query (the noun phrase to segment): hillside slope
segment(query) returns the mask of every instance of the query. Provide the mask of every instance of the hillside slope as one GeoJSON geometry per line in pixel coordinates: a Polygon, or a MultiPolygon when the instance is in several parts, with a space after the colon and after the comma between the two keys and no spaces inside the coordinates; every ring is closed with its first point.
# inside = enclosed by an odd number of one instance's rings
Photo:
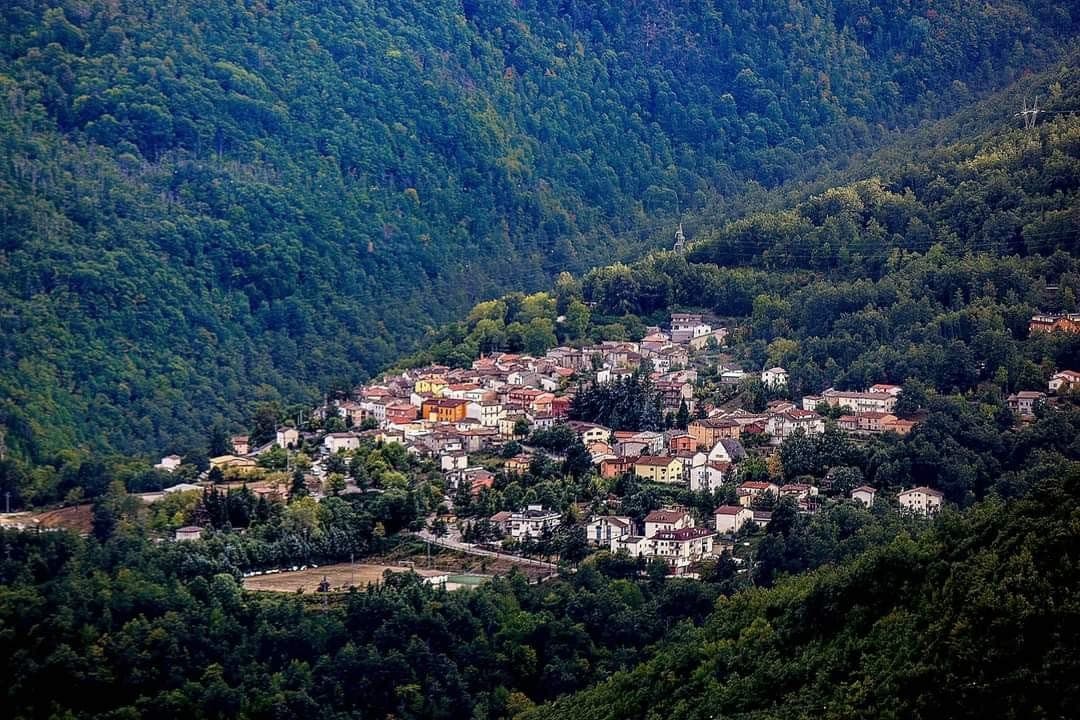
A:
{"type": "MultiPolygon", "coordinates": [[[[855,180],[814,191],[785,206],[700,230],[686,255],[659,251],[633,264],[596,268],[579,279],[561,278],[549,292],[550,304],[513,295],[477,305],[467,318],[432,335],[410,362],[468,364],[479,352],[537,350],[525,330],[536,319],[551,321],[559,342],[638,338],[645,325],[665,323],[672,310],[697,309],[740,320],[730,345],[747,370],[780,363],[789,370],[792,394],[812,393],[830,385],[846,388],[917,379],[944,393],[972,391],[986,383],[998,392],[1042,388],[1053,370],[1080,363],[1080,338],[1073,336],[1028,338],[1028,320],[1035,310],[1076,310],[1080,286],[1075,263],[1080,243],[1080,119],[1068,111],[1080,108],[1080,75],[1073,61],[1044,74],[1034,86],[1052,89],[1048,107],[1055,109],[1031,131],[1008,121],[961,134],[964,139],[902,154],[891,148],[869,159],[855,180]]],[[[995,101],[997,119],[1008,113],[1009,103],[995,101]]]]}
{"type": "Polygon", "coordinates": [[[903,537],[844,566],[794,578],[768,591],[745,592],[720,602],[703,629],[684,633],[649,661],[592,689],[517,716],[523,720],[659,720],[664,718],[749,720],[771,718],[1062,718],[1072,716],[1080,699],[1076,682],[1080,572],[1075,546],[1080,476],[1074,470],[1063,480],[1048,480],[1026,500],[988,503],[965,514],[945,518],[933,531],[915,539],[903,537]]]}
{"type": "Polygon", "coordinates": [[[248,418],[255,401],[308,401],[322,389],[354,380],[392,359],[428,326],[501,289],[540,287],[558,270],[579,270],[638,250],[652,235],[628,230],[737,192],[746,179],[773,186],[830,157],[873,144],[886,130],[943,114],[1055,57],[1078,26],[1076,2],[908,3],[884,10],[859,2],[817,0],[778,9],[767,3],[701,2],[688,5],[470,2],[150,2],[131,4],[21,0],[0,7],[0,130],[4,160],[0,166],[0,413],[11,449],[38,460],[72,445],[141,453],[201,444],[209,426],[248,418]]]}

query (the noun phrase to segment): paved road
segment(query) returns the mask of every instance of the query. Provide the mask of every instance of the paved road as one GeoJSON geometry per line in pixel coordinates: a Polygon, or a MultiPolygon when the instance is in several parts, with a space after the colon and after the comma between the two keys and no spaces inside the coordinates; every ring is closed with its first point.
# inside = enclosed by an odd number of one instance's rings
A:
{"type": "Polygon", "coordinates": [[[548,569],[554,572],[558,572],[558,566],[552,563],[530,558],[526,558],[514,555],[481,549],[471,544],[445,537],[437,537],[428,530],[422,530],[415,533],[420,538],[439,546],[475,555],[503,559],[519,564],[528,565],[548,569]]]}

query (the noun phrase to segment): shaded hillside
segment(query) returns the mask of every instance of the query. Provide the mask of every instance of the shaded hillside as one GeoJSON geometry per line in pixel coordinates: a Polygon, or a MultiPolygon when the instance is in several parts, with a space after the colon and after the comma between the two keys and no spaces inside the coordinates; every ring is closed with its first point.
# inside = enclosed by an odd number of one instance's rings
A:
{"type": "Polygon", "coordinates": [[[498,350],[540,352],[555,342],[638,338],[646,325],[665,322],[671,310],[695,308],[742,319],[731,343],[735,356],[748,370],[779,364],[789,369],[791,394],[819,392],[824,387],[860,388],[876,382],[917,380],[943,393],[1042,389],[1053,370],[1080,366],[1080,337],[1071,334],[1028,338],[1028,320],[1035,310],[1077,310],[1080,281],[1076,259],[1080,242],[1080,119],[1064,111],[1080,107],[1080,74],[1068,64],[1041,77],[1041,87],[1052,89],[1048,107],[1056,110],[1031,131],[1008,122],[902,159],[892,149],[868,163],[883,172],[866,180],[833,186],[785,207],[700,230],[687,256],[661,251],[635,263],[596,268],[579,279],[561,277],[547,298],[511,296],[477,305],[464,322],[443,327],[411,361],[467,364],[477,353],[498,350]],[[546,340],[532,330],[546,322],[555,332],[546,340]]]}
{"type": "Polygon", "coordinates": [[[1074,468],[1064,480],[1047,480],[1027,500],[988,503],[964,515],[947,517],[931,532],[917,538],[903,537],[846,565],[791,579],[770,590],[747,592],[719,602],[704,628],[676,636],[655,658],[596,687],[519,716],[525,720],[731,719],[876,717],[881,718],[1062,718],[1072,716],[1080,698],[1075,678],[1080,666],[1077,615],[1080,611],[1080,564],[1076,553],[1079,477],[1074,468]]]}
{"type": "Polygon", "coordinates": [[[653,219],[716,203],[751,179],[771,187],[818,162],[874,143],[884,130],[943,114],[1053,58],[1076,29],[1075,2],[916,3],[883,10],[864,3],[818,1],[777,8],[767,3],[621,4],[464,2],[410,3],[41,2],[20,0],[0,8],[0,310],[0,414],[11,448],[39,459],[69,445],[146,452],[198,445],[214,422],[236,424],[261,400],[299,401],[386,364],[434,322],[446,320],[480,297],[510,288],[542,287],[551,275],[630,255],[652,240],[653,219]]]}

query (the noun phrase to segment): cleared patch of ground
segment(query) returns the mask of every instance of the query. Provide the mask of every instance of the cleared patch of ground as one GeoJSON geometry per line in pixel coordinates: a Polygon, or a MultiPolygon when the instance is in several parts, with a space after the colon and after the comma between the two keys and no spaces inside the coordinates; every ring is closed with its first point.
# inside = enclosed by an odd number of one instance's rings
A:
{"type": "Polygon", "coordinates": [[[46,530],[57,530],[64,529],[85,535],[90,533],[92,526],[92,506],[88,503],[84,504],[41,511],[31,511],[9,514],[0,519],[0,526],[29,530],[37,529],[46,530]]]}
{"type": "Polygon", "coordinates": [[[386,571],[398,573],[413,570],[423,577],[445,577],[447,572],[422,568],[413,568],[403,565],[363,564],[338,563],[314,568],[253,576],[245,578],[243,582],[245,589],[256,591],[315,593],[325,577],[332,591],[346,590],[350,587],[364,588],[371,584],[382,583],[386,571]]]}

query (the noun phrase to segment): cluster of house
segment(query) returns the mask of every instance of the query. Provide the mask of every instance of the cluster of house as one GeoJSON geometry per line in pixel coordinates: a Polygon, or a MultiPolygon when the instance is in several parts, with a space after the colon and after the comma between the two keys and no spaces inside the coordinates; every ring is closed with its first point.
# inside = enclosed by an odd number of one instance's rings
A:
{"type": "MultiPolygon", "coordinates": [[[[684,403],[692,411],[697,372],[688,368],[690,351],[705,347],[710,340],[722,342],[727,330],[711,327],[701,314],[674,314],[668,333],[652,326],[640,342],[605,342],[581,348],[556,347],[541,357],[501,352],[480,357],[468,369],[434,365],[406,371],[354,389],[348,396],[314,410],[321,420],[336,414],[349,429],[317,435],[286,426],[279,428],[274,439],[256,448],[245,434],[231,437],[231,452],[210,459],[211,467],[234,476],[246,476],[258,470],[257,456],[275,446],[289,448],[314,439],[330,454],[357,449],[364,438],[402,444],[409,453],[438,457],[454,487],[465,481],[476,491],[491,485],[491,473],[468,465],[467,455],[522,437],[522,427],[531,430],[549,428],[567,417],[578,373],[587,370],[596,383],[611,382],[644,369],[651,378],[666,411],[677,412],[684,403]]],[[[182,462],[178,456],[168,456],[157,467],[171,472],[182,462]]],[[[529,460],[520,458],[507,464],[510,470],[523,468],[529,460]]]]}
{"type": "MultiPolygon", "coordinates": [[[[727,331],[713,328],[700,314],[673,314],[669,332],[650,326],[641,342],[609,341],[582,348],[556,347],[542,357],[505,353],[482,356],[465,369],[434,365],[405,371],[359,387],[347,396],[315,410],[324,418],[335,413],[349,429],[316,437],[328,454],[356,449],[364,438],[401,444],[412,454],[437,457],[452,491],[466,484],[475,494],[492,485],[495,477],[485,468],[470,465],[469,455],[524,436],[526,432],[565,423],[578,434],[602,476],[613,477],[629,472],[649,481],[682,485],[694,490],[714,490],[735,475],[736,465],[748,455],[739,439],[754,434],[766,436],[777,446],[799,429],[811,436],[825,432],[825,419],[816,411],[822,403],[847,410],[838,425],[852,434],[905,433],[915,424],[892,415],[900,387],[878,384],[861,393],[828,389],[820,395],[803,397],[801,407],[789,401],[772,401],[763,413],[714,409],[689,423],[685,431],[625,431],[567,419],[579,372],[602,384],[647,368],[665,412],[698,411],[694,390],[698,372],[689,366],[689,352],[723,340],[727,331]]],[[[233,453],[211,458],[211,466],[241,476],[257,469],[256,455],[272,446],[293,447],[308,436],[292,427],[281,427],[275,439],[260,448],[251,448],[247,436],[232,437],[233,453]]],[[[762,382],[773,388],[787,385],[788,373],[776,366],[762,371],[762,382]]],[[[507,472],[525,472],[533,460],[527,452],[506,461],[507,472]]]]}
{"type": "MultiPolygon", "coordinates": [[[[714,510],[712,527],[698,527],[691,513],[684,507],[670,507],[654,510],[645,517],[639,534],[632,517],[612,515],[593,516],[585,525],[586,540],[595,547],[646,559],[661,558],[668,564],[669,573],[685,574],[693,565],[731,548],[735,535],[749,523],[763,526],[771,520],[773,512],[754,507],[765,494],[772,494],[774,498],[792,497],[803,511],[814,503],[818,495],[818,488],[804,484],[777,485],[769,482],[744,482],[737,489],[738,505],[721,505],[714,510]]],[[[489,521],[507,536],[517,541],[536,539],[554,531],[561,520],[561,515],[540,505],[530,505],[520,511],[495,513],[489,521]]],[[[901,510],[926,517],[936,514],[942,507],[944,496],[940,491],[926,487],[917,487],[898,493],[897,499],[901,510]]],[[[868,507],[873,505],[878,490],[869,486],[861,486],[851,491],[851,499],[868,507]]]]}
{"type": "Polygon", "coordinates": [[[258,468],[257,456],[274,447],[289,448],[294,448],[298,446],[302,438],[307,439],[315,437],[314,433],[303,432],[291,426],[280,426],[276,431],[274,438],[260,446],[253,448],[248,435],[235,435],[230,438],[232,452],[210,458],[210,467],[232,475],[246,476],[254,473],[258,468]]]}
{"type": "MultiPolygon", "coordinates": [[[[1028,326],[1030,334],[1059,332],[1072,333],[1080,333],[1080,313],[1037,313],[1032,316],[1028,326]]],[[[1034,408],[1048,400],[1047,394],[1039,391],[1026,390],[1014,393],[1008,397],[1007,402],[1011,410],[1023,419],[1030,419],[1034,414],[1034,408]]],[[[1048,393],[1059,394],[1080,388],[1080,373],[1072,370],[1062,370],[1055,373],[1048,382],[1048,393]]]]}
{"type": "Polygon", "coordinates": [[[1055,402],[1050,396],[1063,394],[1075,390],[1080,390],[1080,373],[1070,370],[1061,370],[1053,374],[1048,383],[1048,392],[1029,390],[1018,391],[1008,396],[1007,401],[1007,406],[1023,420],[1028,420],[1034,417],[1035,409],[1040,405],[1055,402]]]}
{"type": "MultiPolygon", "coordinates": [[[[257,455],[272,448],[319,444],[327,455],[357,449],[363,440],[401,444],[409,453],[436,458],[451,490],[467,487],[473,495],[493,486],[495,474],[472,463],[470,456],[559,423],[567,425],[585,445],[599,474],[608,478],[630,473],[645,481],[681,486],[696,491],[714,491],[729,482],[738,482],[738,465],[749,456],[742,441],[757,434],[776,447],[799,430],[810,436],[825,432],[825,418],[818,412],[823,405],[842,410],[837,426],[853,435],[908,434],[915,423],[894,415],[900,387],[881,383],[862,391],[828,390],[801,398],[801,403],[775,399],[760,413],[698,406],[694,391],[698,372],[690,366],[690,354],[723,343],[727,330],[713,327],[702,314],[674,313],[669,330],[649,327],[640,342],[608,341],[582,348],[556,347],[542,357],[500,352],[478,358],[467,369],[433,365],[404,371],[364,385],[314,411],[319,418],[339,417],[348,430],[314,433],[283,425],[267,443],[255,448],[245,434],[231,437],[232,452],[210,459],[211,466],[236,477],[258,470],[257,455]],[[698,415],[684,430],[630,431],[567,419],[579,375],[586,375],[601,385],[643,370],[648,372],[666,413],[684,408],[698,415]]],[[[819,489],[809,485],[746,481],[737,486],[738,505],[717,508],[713,528],[695,527],[692,516],[680,509],[658,511],[647,518],[641,535],[627,518],[608,516],[594,519],[587,528],[590,541],[640,557],[663,557],[677,573],[714,549],[714,536],[736,533],[746,522],[768,522],[768,513],[756,508],[759,496],[792,497],[803,513],[816,510],[819,489]]],[[[521,512],[499,513],[490,519],[512,538],[537,537],[559,522],[559,514],[532,505],[521,512]]],[[[900,506],[921,512],[932,513],[941,505],[941,494],[925,487],[900,494],[900,506]]],[[[771,367],[761,371],[761,383],[770,388],[785,388],[790,380],[785,368],[771,367]]],[[[507,473],[526,473],[534,458],[526,451],[504,462],[507,473]]],[[[748,374],[739,368],[723,368],[722,382],[739,382],[748,374]]],[[[1080,380],[1076,373],[1067,370],[1055,376],[1059,388],[1080,380]]],[[[863,486],[852,498],[872,505],[875,490],[863,486]]],[[[167,456],[157,467],[172,472],[182,463],[178,456],[167,456]]],[[[265,492],[287,493],[287,488],[264,488],[265,492]]]]}

